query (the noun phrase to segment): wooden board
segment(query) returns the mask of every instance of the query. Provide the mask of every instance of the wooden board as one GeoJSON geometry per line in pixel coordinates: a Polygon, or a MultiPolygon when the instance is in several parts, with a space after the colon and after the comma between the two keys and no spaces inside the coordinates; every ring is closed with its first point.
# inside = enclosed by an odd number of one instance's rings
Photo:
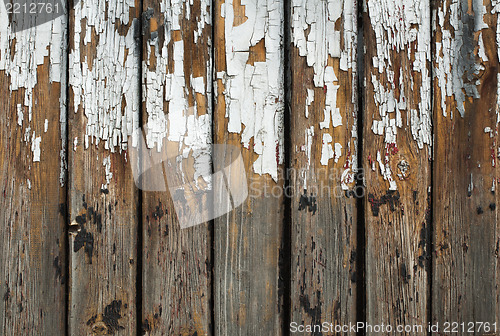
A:
{"type": "MultiPolygon", "coordinates": [[[[291,231],[291,331],[296,330],[297,324],[320,325],[325,321],[343,325],[356,320],[357,256],[356,239],[357,227],[356,198],[352,191],[356,192],[355,174],[357,167],[357,115],[358,111],[356,46],[357,38],[357,3],[352,1],[330,2],[297,0],[290,3],[290,85],[287,91],[291,96],[290,109],[291,129],[287,130],[291,135],[289,177],[291,181],[290,189],[286,189],[291,197],[292,226],[291,231]]],[[[307,334],[316,334],[312,328],[307,334]]]]}
{"type": "Polygon", "coordinates": [[[109,2],[79,1],[70,12],[69,97],[69,177],[70,265],[69,334],[74,335],[103,334],[130,335],[136,334],[136,285],[138,214],[139,209],[138,196],[127,155],[127,139],[139,125],[140,49],[139,2],[113,1],[109,2]]]}
{"type": "Polygon", "coordinates": [[[493,330],[478,329],[468,322],[483,322],[491,324],[499,322],[498,307],[498,202],[498,74],[498,8],[493,8],[491,1],[477,2],[458,1],[453,4],[438,0],[435,4],[437,15],[434,21],[434,86],[435,98],[434,102],[435,142],[433,219],[434,217],[434,259],[432,293],[432,323],[438,322],[443,329],[445,322],[465,322],[465,332],[459,327],[458,335],[469,335],[469,327],[478,334],[498,334],[493,330]]]}
{"type": "Polygon", "coordinates": [[[248,198],[231,212],[215,220],[214,262],[215,312],[215,335],[281,335],[283,314],[279,267],[280,251],[282,247],[283,215],[283,135],[283,105],[284,99],[283,76],[283,3],[279,1],[215,1],[214,20],[215,103],[214,118],[214,144],[235,145],[235,150],[229,149],[222,153],[219,164],[236,162],[241,151],[246,173],[238,165],[227,169],[226,174],[231,195],[220,196],[224,191],[217,190],[215,203],[219,210],[231,211],[231,202],[236,203],[244,190],[249,190],[248,198]]]}
{"type": "Polygon", "coordinates": [[[143,143],[152,153],[144,151],[142,166],[151,164],[152,168],[143,174],[143,202],[142,209],[144,246],[143,251],[142,299],[143,331],[145,335],[212,335],[211,286],[211,231],[208,220],[203,223],[194,222],[188,213],[197,212],[201,204],[206,207],[213,204],[201,203],[191,191],[204,193],[210,180],[210,167],[212,120],[211,71],[211,2],[197,0],[192,2],[184,1],[170,4],[172,12],[155,1],[143,1],[143,99],[144,103],[143,130],[145,138],[143,143]],[[184,199],[196,199],[195,203],[179,202],[179,194],[184,199]],[[199,172],[203,172],[199,180],[194,176],[199,172]],[[154,164],[155,157],[160,157],[154,164]]]}
{"type": "MultiPolygon", "coordinates": [[[[430,16],[430,3],[423,1],[388,1],[368,0],[364,17],[365,65],[364,81],[363,150],[362,165],[365,170],[366,193],[365,200],[366,264],[366,319],[369,324],[389,324],[394,327],[402,324],[427,326],[429,252],[428,238],[430,205],[431,167],[430,162],[432,139],[431,119],[430,16]]],[[[404,334],[410,335],[421,334],[419,329],[404,334]]],[[[366,334],[376,334],[368,329],[366,334]]]]}
{"type": "Polygon", "coordinates": [[[0,333],[6,335],[39,334],[58,335],[64,332],[66,313],[65,299],[66,239],[64,222],[66,205],[65,183],[65,154],[66,136],[65,79],[66,68],[65,59],[67,22],[63,16],[44,25],[15,34],[6,28],[7,22],[2,22],[0,29],[0,106],[2,112],[0,140],[1,189],[0,226],[1,247],[0,274],[0,292],[3,299],[0,309],[0,333]]]}

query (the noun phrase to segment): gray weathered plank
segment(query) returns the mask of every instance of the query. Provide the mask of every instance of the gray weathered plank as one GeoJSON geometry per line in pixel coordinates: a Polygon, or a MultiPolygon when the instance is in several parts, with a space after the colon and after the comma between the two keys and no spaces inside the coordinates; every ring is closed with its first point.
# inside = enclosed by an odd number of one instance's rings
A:
{"type": "MultiPolygon", "coordinates": [[[[444,322],[464,322],[466,329],[458,328],[458,335],[470,335],[468,322],[485,322],[491,324],[500,322],[498,291],[498,250],[499,246],[497,197],[498,179],[498,115],[500,107],[498,103],[498,13],[500,6],[496,1],[436,1],[434,5],[437,15],[434,20],[434,99],[435,143],[433,219],[434,217],[434,260],[432,291],[432,323],[439,322],[443,332],[444,322]]],[[[498,323],[496,330],[478,330],[476,324],[471,330],[478,334],[498,334],[498,323]]]]}
{"type": "MultiPolygon", "coordinates": [[[[366,186],[365,209],[366,241],[366,319],[371,325],[390,324],[394,329],[398,325],[420,325],[424,330],[427,323],[429,252],[428,240],[430,201],[429,194],[431,182],[430,158],[432,141],[431,120],[430,34],[431,22],[430,1],[390,1],[368,0],[366,4],[364,39],[366,48],[364,86],[363,163],[366,186]]],[[[417,329],[410,332],[397,333],[410,335],[423,334],[417,329]]],[[[366,330],[368,334],[377,334],[373,331],[366,330]]]]}
{"type": "Polygon", "coordinates": [[[184,210],[196,212],[201,203],[179,203],[180,192],[185,199],[191,200],[190,191],[203,193],[210,178],[210,161],[212,116],[211,75],[211,7],[208,1],[192,1],[168,2],[168,7],[162,7],[158,1],[145,0],[143,4],[144,15],[143,69],[144,133],[146,137],[144,145],[151,149],[152,153],[144,151],[141,164],[145,168],[157,156],[162,157],[150,171],[145,171],[142,179],[143,199],[143,302],[143,332],[147,335],[211,335],[212,310],[210,306],[211,294],[211,236],[209,223],[195,223],[184,210]],[[202,174],[199,179],[195,178],[198,173],[202,174]],[[160,184],[165,190],[158,189],[160,184]]]}
{"type": "MultiPolygon", "coordinates": [[[[355,185],[355,174],[357,170],[357,65],[356,58],[357,36],[357,1],[309,1],[295,0],[290,3],[290,35],[291,50],[290,63],[291,129],[286,131],[291,133],[290,155],[291,167],[289,174],[292,188],[287,190],[292,198],[291,267],[291,327],[292,333],[298,324],[319,325],[326,321],[336,324],[347,324],[356,320],[356,252],[356,199],[351,191],[357,192],[355,185]]],[[[320,334],[312,329],[305,334],[320,334]]]]}
{"type": "Polygon", "coordinates": [[[227,150],[222,156],[227,163],[236,162],[241,150],[245,173],[242,166],[232,166],[225,172],[233,197],[221,196],[220,190],[216,190],[215,207],[231,211],[230,201],[239,204],[239,196],[249,188],[248,198],[234,210],[215,220],[214,284],[215,288],[215,334],[220,335],[281,335],[282,312],[279,282],[279,258],[282,245],[283,199],[282,187],[283,183],[283,103],[284,99],[283,76],[283,2],[275,0],[242,2],[229,0],[215,2],[214,18],[215,105],[214,116],[214,143],[234,145],[236,150],[227,150]]]}
{"type": "Polygon", "coordinates": [[[70,270],[69,331],[71,335],[105,334],[132,335],[136,333],[136,286],[138,210],[138,196],[127,155],[127,139],[139,125],[140,45],[138,40],[140,4],[136,2],[83,0],[77,3],[70,11],[69,100],[69,176],[70,270]]]}
{"type": "Polygon", "coordinates": [[[5,335],[59,335],[64,333],[65,317],[65,267],[66,263],[64,218],[66,205],[64,181],[65,177],[66,114],[65,83],[65,61],[67,19],[62,16],[42,26],[16,33],[7,30],[7,22],[0,23],[0,108],[2,112],[0,139],[1,190],[0,207],[0,233],[2,250],[0,261],[0,290],[3,300],[0,309],[0,334],[5,335]]]}

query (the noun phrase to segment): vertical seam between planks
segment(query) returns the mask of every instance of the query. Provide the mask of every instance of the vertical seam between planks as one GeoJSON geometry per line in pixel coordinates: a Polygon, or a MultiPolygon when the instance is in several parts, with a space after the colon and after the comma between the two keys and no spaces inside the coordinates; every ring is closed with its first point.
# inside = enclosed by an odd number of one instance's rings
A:
{"type": "Polygon", "coordinates": [[[67,10],[66,17],[66,35],[64,43],[66,47],[66,56],[65,54],[66,64],[65,74],[66,78],[65,82],[66,100],[65,104],[66,106],[66,112],[65,139],[61,140],[66,142],[64,147],[66,160],[66,167],[63,166],[64,172],[64,200],[63,207],[64,226],[63,230],[65,253],[65,273],[64,302],[65,311],[63,335],[70,336],[69,330],[70,326],[69,322],[70,316],[70,261],[70,233],[69,229],[70,225],[69,204],[69,167],[68,163],[69,153],[69,123],[70,91],[69,89],[70,85],[69,80],[70,76],[69,63],[70,45],[71,23],[71,17],[70,12],[73,4],[73,0],[66,0],[66,6],[67,10]]]}
{"type": "MultiPolygon", "coordinates": [[[[142,307],[143,303],[143,235],[143,192],[141,188],[136,187],[138,193],[136,206],[137,208],[137,246],[136,251],[137,255],[136,278],[136,329],[136,335],[141,336],[143,328],[143,321],[142,317],[143,311],[142,307]]],[[[134,42],[138,44],[139,59],[139,63],[138,67],[140,82],[138,86],[139,104],[138,103],[139,123],[140,134],[142,135],[143,119],[144,114],[143,103],[143,71],[142,67],[143,55],[143,19],[143,0],[139,0],[139,22],[136,33],[137,40],[134,42]]],[[[139,163],[141,167],[143,163],[141,159],[139,156],[139,163]]]]}
{"type": "MultiPolygon", "coordinates": [[[[291,269],[292,247],[292,196],[284,192],[283,201],[284,210],[282,228],[282,249],[280,259],[281,259],[279,272],[282,289],[282,296],[281,300],[283,309],[282,314],[282,336],[290,336],[290,331],[289,327],[291,320],[291,286],[292,273],[291,269]]],[[[283,187],[286,192],[291,184],[288,173],[291,168],[291,150],[292,146],[291,131],[292,110],[290,106],[291,98],[292,93],[290,89],[292,80],[290,62],[291,51],[290,46],[291,40],[290,36],[291,28],[290,30],[291,0],[283,0],[284,19],[283,40],[284,45],[283,52],[283,60],[284,64],[283,81],[285,98],[284,101],[284,130],[283,134],[284,138],[284,183],[283,187]]]]}
{"type": "MultiPolygon", "coordinates": [[[[207,82],[210,81],[210,91],[211,93],[210,100],[212,116],[211,125],[212,152],[211,169],[215,174],[213,160],[215,132],[216,104],[215,98],[218,93],[213,90],[216,90],[214,83],[215,77],[214,75],[215,71],[215,33],[216,17],[215,17],[217,2],[216,0],[212,0],[210,8],[211,33],[210,40],[210,53],[209,58],[211,66],[210,67],[210,78],[207,78],[207,82]]],[[[208,257],[210,258],[208,264],[210,268],[206,271],[210,273],[210,296],[209,300],[210,320],[210,332],[212,336],[215,336],[215,332],[216,328],[215,323],[215,314],[216,310],[215,303],[216,292],[215,283],[215,223],[215,219],[212,219],[208,227],[209,233],[208,233],[210,240],[209,244],[210,252],[208,257]]],[[[212,207],[216,208],[214,202],[212,207]]],[[[212,203],[216,199],[212,198],[212,203]]]]}
{"type": "MultiPolygon", "coordinates": [[[[433,12],[435,8],[435,1],[429,0],[430,12],[430,24],[431,44],[430,48],[431,56],[429,74],[431,83],[430,88],[431,110],[431,131],[432,137],[431,142],[432,146],[431,149],[430,172],[430,194],[428,191],[428,196],[429,198],[427,206],[429,210],[429,216],[426,241],[429,250],[427,253],[428,260],[426,260],[428,268],[427,271],[427,322],[431,324],[432,320],[433,306],[432,300],[433,290],[433,269],[434,265],[433,254],[434,246],[433,242],[434,234],[433,199],[434,201],[434,162],[435,138],[434,97],[434,65],[435,45],[434,16],[433,12]]],[[[432,332],[428,330],[428,335],[432,335],[432,332]]]]}
{"type": "MultiPolygon", "coordinates": [[[[359,0],[357,4],[357,17],[358,35],[356,48],[357,52],[357,95],[358,107],[356,112],[358,116],[358,135],[357,139],[358,155],[358,161],[357,188],[363,188],[360,190],[365,190],[362,197],[358,197],[356,201],[357,225],[356,231],[357,233],[357,239],[356,282],[356,321],[361,322],[366,321],[366,279],[365,268],[366,264],[365,231],[365,195],[366,193],[364,179],[363,159],[364,113],[364,23],[363,2],[366,0],[359,0]]],[[[363,329],[356,334],[363,336],[367,333],[363,329]]]]}

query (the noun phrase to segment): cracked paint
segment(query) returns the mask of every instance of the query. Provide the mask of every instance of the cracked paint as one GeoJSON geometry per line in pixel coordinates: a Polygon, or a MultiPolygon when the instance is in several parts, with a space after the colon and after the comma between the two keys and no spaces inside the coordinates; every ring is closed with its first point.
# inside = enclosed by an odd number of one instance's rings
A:
{"type": "Polygon", "coordinates": [[[134,5],[134,0],[127,0],[120,6],[106,6],[105,2],[93,0],[76,3],[74,10],[74,21],[86,24],[74,24],[74,45],[69,56],[69,82],[73,97],[75,114],[81,109],[86,118],[85,134],[82,140],[85,150],[92,144],[98,145],[103,140],[105,149],[113,152],[127,149],[127,140],[139,126],[139,79],[140,46],[135,39],[139,28],[137,18],[129,23],[129,11],[134,5]],[[90,57],[84,48],[91,43],[95,43],[95,57],[90,57]],[[125,26],[131,24],[125,33],[119,33],[118,26],[125,26]]]}
{"type": "MultiPolygon", "coordinates": [[[[432,136],[431,92],[431,80],[428,65],[431,59],[430,7],[427,1],[418,1],[377,0],[368,2],[368,12],[371,25],[375,34],[376,54],[371,60],[374,70],[369,74],[374,90],[373,98],[379,114],[375,116],[371,128],[374,134],[384,136],[385,148],[393,147],[397,148],[397,141],[398,129],[409,127],[413,138],[419,150],[426,149],[431,156],[432,136]],[[404,71],[401,67],[397,73],[393,69],[394,64],[393,53],[406,53],[408,58],[410,71],[404,71]],[[409,91],[418,90],[418,101],[410,101],[405,94],[409,91]],[[420,73],[421,82],[418,88],[414,86],[414,73],[420,73]],[[403,125],[403,115],[406,115],[407,124],[403,125]]],[[[379,151],[377,155],[377,160],[384,180],[389,181],[389,190],[397,190],[397,185],[392,176],[387,150],[383,162],[379,151]]]]}
{"type": "MultiPolygon", "coordinates": [[[[66,63],[66,49],[67,19],[64,15],[45,23],[17,32],[12,32],[12,28],[9,24],[9,20],[3,5],[0,11],[0,68],[10,80],[9,87],[10,91],[24,90],[24,102],[17,105],[17,123],[18,127],[24,128],[25,134],[30,133],[32,126],[33,106],[37,103],[33,93],[38,81],[38,66],[42,65],[49,59],[49,81],[53,83],[58,82],[61,88],[59,104],[61,144],[60,157],[60,185],[64,186],[67,166],[66,157],[66,79],[65,75],[66,63]]],[[[31,143],[31,147],[34,154],[32,159],[39,161],[41,137],[33,137],[25,136],[23,140],[27,143],[33,141],[37,143],[31,143]]]]}
{"type": "MultiPolygon", "coordinates": [[[[147,116],[147,123],[145,127],[147,148],[156,148],[159,153],[166,141],[177,144],[179,159],[186,159],[191,156],[194,160],[194,181],[198,187],[198,178],[202,178],[210,188],[211,182],[211,143],[212,111],[209,103],[204,107],[198,106],[197,99],[193,99],[194,105],[190,106],[190,98],[202,95],[208,103],[212,97],[210,82],[212,67],[211,59],[206,60],[204,76],[193,77],[192,74],[186,79],[184,68],[185,56],[191,50],[185,50],[185,41],[174,38],[174,33],[181,31],[181,21],[183,17],[190,19],[192,3],[187,1],[178,1],[172,2],[164,0],[160,4],[161,17],[165,23],[158,28],[163,30],[163,39],[158,38],[158,32],[152,32],[148,44],[146,61],[143,61],[143,99],[145,103],[147,116]],[[151,63],[151,58],[155,60],[154,64],[151,63]]],[[[198,41],[209,27],[210,22],[210,4],[206,1],[201,1],[201,16],[197,18],[197,29],[194,33],[194,41],[198,41]]],[[[208,40],[209,46],[212,41],[208,40]]]]}
{"type": "Polygon", "coordinates": [[[241,142],[245,148],[252,150],[257,157],[253,164],[253,171],[260,175],[269,174],[274,181],[278,181],[278,167],[284,161],[283,150],[284,140],[283,135],[284,101],[283,72],[283,1],[265,0],[244,0],[240,3],[244,7],[246,19],[244,23],[236,25],[233,0],[228,0],[221,6],[221,15],[224,19],[226,70],[217,75],[224,87],[225,106],[229,132],[241,134],[241,142]],[[256,61],[252,64],[249,60],[251,49],[262,42],[265,47],[265,61],[256,61]],[[253,140],[253,148],[249,147],[253,140]]]}

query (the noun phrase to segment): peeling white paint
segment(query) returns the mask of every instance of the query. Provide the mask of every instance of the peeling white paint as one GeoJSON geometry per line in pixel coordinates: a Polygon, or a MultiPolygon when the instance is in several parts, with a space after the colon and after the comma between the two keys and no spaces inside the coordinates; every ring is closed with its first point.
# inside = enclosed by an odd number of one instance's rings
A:
{"type": "Polygon", "coordinates": [[[111,161],[110,156],[107,156],[107,157],[103,159],[102,164],[104,166],[105,170],[105,176],[106,182],[105,184],[101,184],[101,189],[108,189],[110,183],[113,176],[113,174],[111,171],[111,161]]]}
{"type": "MultiPolygon", "coordinates": [[[[376,0],[367,2],[367,7],[371,25],[375,34],[376,54],[371,61],[375,70],[369,75],[374,89],[373,98],[379,114],[375,114],[371,128],[374,134],[384,136],[385,147],[392,146],[397,147],[397,141],[398,129],[409,128],[419,150],[426,149],[430,157],[432,142],[431,80],[429,68],[431,57],[430,7],[428,1],[418,0],[413,1],[385,0],[376,0]],[[408,57],[408,67],[404,71],[401,66],[395,73],[393,57],[394,53],[403,54],[408,57]],[[408,100],[406,92],[419,89],[416,101],[408,100]],[[414,88],[414,73],[420,73],[421,82],[418,88],[414,88]],[[407,120],[407,125],[403,125],[403,119],[407,120]]],[[[389,162],[389,156],[387,152],[383,162],[379,151],[377,159],[384,180],[389,181],[389,190],[397,190],[397,183],[393,180],[389,162]]]]}
{"type": "MultiPolygon", "coordinates": [[[[160,5],[160,10],[165,24],[158,29],[163,29],[164,40],[160,40],[157,33],[148,40],[147,57],[143,64],[143,100],[146,106],[147,119],[146,132],[146,143],[149,148],[156,148],[160,152],[166,141],[178,144],[179,162],[191,155],[194,159],[194,180],[197,184],[200,177],[210,186],[211,182],[211,105],[207,104],[206,110],[200,110],[195,101],[194,106],[189,106],[189,96],[200,94],[206,97],[207,102],[211,102],[211,87],[207,84],[212,77],[212,64],[210,59],[205,63],[206,75],[198,77],[190,76],[186,79],[184,68],[184,56],[192,50],[185,50],[184,40],[173,41],[172,32],[181,30],[180,22],[183,16],[189,18],[191,11],[192,2],[183,0],[172,2],[163,0],[160,5]],[[155,61],[155,67],[151,65],[150,60],[154,55],[155,61]],[[167,107],[166,112],[164,107],[165,103],[167,107]]],[[[200,39],[210,23],[210,2],[201,0],[201,14],[197,22],[197,29],[194,33],[195,42],[200,43],[200,39]]]]}
{"type": "Polygon", "coordinates": [[[305,117],[308,118],[309,118],[309,109],[310,105],[314,102],[314,90],[312,89],[307,89],[307,96],[306,100],[305,117]]]}
{"type": "MultiPolygon", "coordinates": [[[[329,59],[334,58],[340,59],[340,71],[352,71],[352,103],[357,107],[356,90],[356,55],[357,33],[356,19],[357,5],[355,1],[319,0],[292,0],[292,39],[294,46],[298,48],[299,55],[306,58],[307,65],[313,68],[314,72],[312,80],[314,87],[324,89],[324,101],[325,107],[322,112],[324,116],[319,125],[320,130],[333,128],[343,125],[342,115],[337,104],[337,94],[340,86],[333,67],[329,65],[329,59]],[[342,19],[342,31],[335,28],[342,19]]],[[[310,111],[309,107],[314,99],[313,90],[308,87],[305,110],[308,119],[310,111]]],[[[356,155],[357,147],[351,150],[349,142],[349,149],[353,159],[346,164],[355,171],[357,166],[356,155]]],[[[321,164],[328,165],[327,155],[324,153],[330,153],[323,141],[323,152],[321,164]]],[[[356,124],[354,132],[357,132],[356,124]]]]}
{"type": "MultiPolygon", "coordinates": [[[[480,96],[477,86],[480,82],[474,79],[484,68],[471,52],[474,48],[473,33],[489,27],[485,24],[483,16],[487,13],[482,0],[473,0],[473,14],[468,7],[468,3],[460,0],[447,0],[438,8],[437,17],[437,23],[441,30],[442,36],[442,42],[436,42],[436,58],[435,73],[441,93],[441,107],[443,116],[447,116],[448,108],[446,102],[447,97],[454,97],[459,114],[463,117],[465,113],[466,96],[477,100],[480,96]],[[451,24],[450,29],[445,29],[445,22],[447,15],[451,24]]],[[[478,40],[478,55],[483,62],[487,62],[488,58],[485,52],[483,38],[480,32],[478,40]]],[[[453,118],[453,111],[451,111],[451,118],[453,118]]]]}
{"type": "Polygon", "coordinates": [[[222,15],[224,19],[226,71],[222,78],[226,107],[226,116],[228,120],[228,132],[241,134],[241,143],[249,149],[251,139],[254,143],[253,152],[258,155],[253,165],[254,172],[261,175],[268,174],[277,182],[278,176],[278,166],[283,163],[283,122],[284,100],[283,75],[283,4],[281,0],[244,0],[240,2],[245,9],[246,21],[238,26],[234,26],[234,7],[233,0],[227,0],[223,6],[222,15]],[[250,50],[259,43],[265,43],[265,61],[249,63],[250,50]]]}
{"type": "Polygon", "coordinates": [[[395,181],[392,177],[392,174],[387,156],[386,156],[384,161],[382,161],[382,159],[380,151],[378,151],[377,154],[377,160],[382,177],[383,176],[384,180],[388,181],[390,186],[389,190],[393,191],[397,190],[397,185],[395,181]]]}
{"type": "Polygon", "coordinates": [[[17,123],[20,127],[21,126],[23,125],[23,121],[24,117],[23,108],[21,104],[17,104],[17,123]]]}
{"type": "Polygon", "coordinates": [[[74,8],[74,22],[83,23],[74,25],[74,47],[69,56],[69,83],[73,94],[74,110],[75,114],[81,108],[86,118],[85,136],[83,140],[86,148],[91,144],[98,145],[103,140],[104,148],[113,152],[126,149],[128,136],[133,134],[139,125],[139,79],[140,46],[134,38],[139,28],[137,18],[130,22],[130,8],[134,6],[134,0],[126,0],[116,5],[96,0],[79,1],[74,8]],[[83,33],[83,47],[91,42],[95,43],[95,56],[90,61],[79,42],[83,33]],[[118,25],[129,25],[129,28],[124,30],[126,35],[119,34],[118,25]]]}
{"type": "Polygon", "coordinates": [[[332,137],[330,134],[326,133],[323,136],[322,150],[321,163],[323,165],[328,165],[329,158],[330,159],[335,157],[335,153],[332,146],[331,141],[332,143],[332,137]]]}
{"type": "Polygon", "coordinates": [[[33,162],[40,162],[40,156],[41,150],[40,152],[41,137],[36,137],[35,132],[33,132],[33,134],[31,144],[31,149],[33,153],[33,162]]]}
{"type": "Polygon", "coordinates": [[[44,133],[47,133],[48,129],[48,119],[45,119],[44,124],[44,133]]]}
{"type": "MultiPolygon", "coordinates": [[[[66,160],[65,156],[66,128],[66,50],[67,16],[63,15],[40,25],[33,21],[33,28],[13,32],[4,6],[0,6],[0,71],[4,71],[8,78],[10,91],[24,90],[24,98],[23,103],[17,106],[17,126],[24,127],[25,135],[25,142],[29,142],[32,138],[26,135],[32,130],[30,124],[32,120],[34,111],[42,113],[35,109],[34,91],[38,83],[38,75],[39,65],[48,64],[50,83],[59,82],[61,90],[59,104],[61,143],[60,168],[61,172],[60,179],[61,187],[65,183],[66,160]]],[[[31,143],[32,148],[39,145],[31,143]]],[[[36,20],[35,16],[31,16],[31,20],[36,20]]]]}

